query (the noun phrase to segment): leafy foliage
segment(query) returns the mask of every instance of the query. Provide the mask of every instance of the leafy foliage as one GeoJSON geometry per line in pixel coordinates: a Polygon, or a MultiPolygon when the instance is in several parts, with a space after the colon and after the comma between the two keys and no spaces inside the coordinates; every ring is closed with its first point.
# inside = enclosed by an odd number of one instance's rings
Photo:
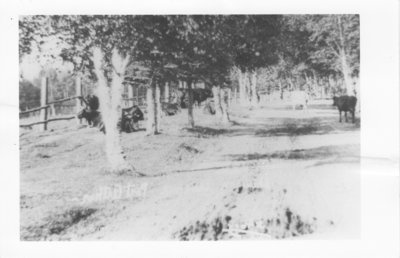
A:
{"type": "Polygon", "coordinates": [[[270,85],[276,85],[280,82],[293,82],[304,84],[311,78],[316,82],[332,76],[340,80],[343,75],[343,65],[339,57],[344,52],[350,75],[358,78],[360,57],[359,44],[359,15],[353,15],[144,15],[138,16],[104,15],[84,16],[21,16],[20,21],[20,58],[29,53],[35,48],[39,49],[46,41],[55,40],[62,51],[60,55],[64,61],[72,63],[75,71],[84,74],[89,80],[95,80],[91,49],[95,46],[100,47],[105,54],[105,76],[109,79],[112,72],[111,57],[112,49],[117,48],[121,54],[132,56],[125,75],[127,82],[142,83],[182,80],[203,81],[209,86],[230,84],[233,79],[230,72],[233,66],[237,66],[243,71],[258,71],[270,85]]]}

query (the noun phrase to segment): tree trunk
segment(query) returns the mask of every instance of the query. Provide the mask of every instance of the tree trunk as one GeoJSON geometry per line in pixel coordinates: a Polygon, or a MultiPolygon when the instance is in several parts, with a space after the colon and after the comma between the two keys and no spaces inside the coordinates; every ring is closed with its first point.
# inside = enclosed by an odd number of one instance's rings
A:
{"type": "Polygon", "coordinates": [[[125,103],[127,103],[127,107],[130,107],[134,105],[135,105],[134,96],[133,86],[129,85],[127,86],[128,88],[127,98],[130,99],[125,103]],[[132,102],[132,105],[131,104],[132,102]]]}
{"type": "Polygon", "coordinates": [[[350,70],[347,63],[346,58],[345,50],[343,49],[342,48],[340,56],[341,62],[341,68],[345,85],[346,93],[347,95],[351,95],[354,96],[354,89],[350,75],[350,70]]]}
{"type": "Polygon", "coordinates": [[[258,100],[256,87],[257,81],[257,75],[256,71],[252,71],[254,72],[251,72],[250,83],[250,100],[251,106],[255,107],[256,106],[258,105],[258,100]]]}
{"type": "Polygon", "coordinates": [[[341,15],[338,15],[337,18],[339,30],[339,36],[341,47],[340,46],[339,56],[341,64],[341,68],[345,85],[347,95],[354,95],[354,89],[350,75],[350,71],[346,58],[346,54],[345,50],[346,48],[346,44],[343,31],[343,25],[341,19],[341,15]]]}
{"type": "Polygon", "coordinates": [[[295,90],[295,86],[293,82],[292,78],[290,78],[288,79],[290,87],[290,91],[291,91],[295,90]]]}
{"type": "Polygon", "coordinates": [[[237,94],[238,90],[236,87],[234,90],[234,104],[237,104],[237,94]]]}
{"type": "Polygon", "coordinates": [[[311,92],[312,88],[312,80],[310,75],[309,77],[305,71],[304,73],[304,77],[306,81],[305,88],[306,89],[302,89],[308,92],[311,92]]]}
{"type": "Polygon", "coordinates": [[[247,73],[245,72],[240,71],[238,72],[239,80],[239,101],[241,106],[245,106],[247,103],[246,87],[247,73]]]}
{"type": "Polygon", "coordinates": [[[212,89],[214,102],[215,110],[215,114],[218,119],[222,119],[222,114],[221,99],[221,95],[220,86],[213,86],[212,89]]]}
{"type": "Polygon", "coordinates": [[[193,129],[195,125],[194,121],[193,110],[193,98],[192,81],[190,80],[188,80],[186,84],[188,89],[188,97],[189,101],[188,106],[188,120],[189,124],[193,129]]]}
{"type": "Polygon", "coordinates": [[[360,93],[360,85],[359,78],[354,78],[355,86],[355,90],[356,94],[355,94],[357,98],[356,111],[356,112],[360,112],[361,105],[360,100],[361,102],[360,93]]]}
{"type": "Polygon", "coordinates": [[[224,89],[223,88],[222,90],[220,86],[213,86],[212,90],[213,94],[216,116],[222,123],[226,123],[230,121],[229,118],[229,106],[228,102],[229,102],[228,90],[224,89]]]}
{"type": "Polygon", "coordinates": [[[245,80],[245,91],[246,105],[249,105],[251,102],[251,98],[250,100],[251,94],[251,78],[249,74],[250,73],[246,73],[245,80]]]}
{"type": "Polygon", "coordinates": [[[156,132],[156,121],[155,92],[155,88],[153,82],[147,89],[146,95],[147,109],[147,119],[146,134],[149,135],[154,135],[156,132]]]}
{"type": "Polygon", "coordinates": [[[164,101],[168,103],[170,102],[170,98],[169,83],[167,82],[165,83],[164,92],[164,101]]]}
{"type": "MultiPolygon", "coordinates": [[[[80,74],[75,77],[75,84],[76,96],[80,96],[83,97],[82,88],[82,82],[80,74]]],[[[76,113],[80,112],[83,108],[83,105],[82,100],[77,98],[76,101],[76,113]]],[[[77,121],[78,125],[82,124],[82,119],[78,119],[77,121]]],[[[54,111],[53,115],[55,115],[55,110],[52,111],[54,111]]],[[[52,106],[54,110],[54,105],[52,105],[52,106]]]]}
{"type": "Polygon", "coordinates": [[[319,81],[316,73],[313,69],[312,72],[312,91],[314,95],[315,96],[316,96],[317,90],[318,88],[319,90],[319,86],[318,81],[319,81]]]}
{"type": "Polygon", "coordinates": [[[229,89],[220,89],[220,95],[219,93],[220,99],[220,104],[222,113],[221,122],[223,123],[227,123],[230,121],[229,116],[229,96],[230,92],[229,89]]]}
{"type": "Polygon", "coordinates": [[[232,92],[231,88],[227,88],[226,91],[227,89],[228,103],[227,101],[228,107],[229,109],[232,104],[232,92]]]}
{"type": "Polygon", "coordinates": [[[120,134],[117,127],[118,119],[121,113],[120,105],[122,96],[122,90],[123,86],[122,83],[125,72],[126,65],[129,58],[128,56],[124,61],[115,49],[113,52],[112,63],[114,67],[112,75],[112,80],[111,87],[108,87],[108,83],[104,76],[104,73],[102,69],[103,55],[99,48],[94,48],[93,59],[96,73],[98,80],[98,91],[100,103],[101,103],[100,108],[104,125],[106,129],[105,136],[106,154],[110,172],[119,173],[135,172],[135,168],[132,166],[125,160],[124,155],[120,141],[120,134]]]}
{"type": "Polygon", "coordinates": [[[155,106],[155,134],[159,134],[160,133],[161,111],[161,97],[160,86],[157,82],[155,90],[155,102],[154,100],[155,106]]]}
{"type": "Polygon", "coordinates": [[[341,90],[342,89],[337,89],[332,75],[329,75],[328,79],[328,83],[329,87],[330,88],[332,89],[333,87],[335,95],[339,95],[341,94],[337,94],[337,90],[341,90]]]}

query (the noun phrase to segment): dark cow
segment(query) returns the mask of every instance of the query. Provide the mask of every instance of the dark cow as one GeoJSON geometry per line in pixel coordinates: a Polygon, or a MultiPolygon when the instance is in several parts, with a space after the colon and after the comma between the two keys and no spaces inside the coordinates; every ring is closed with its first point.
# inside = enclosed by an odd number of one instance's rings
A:
{"type": "Polygon", "coordinates": [[[99,112],[97,111],[99,108],[99,100],[97,96],[90,94],[88,94],[85,98],[81,98],[81,100],[85,103],[86,107],[77,114],[77,117],[80,119],[85,118],[90,126],[92,125],[92,121],[97,117],[99,116],[99,112]]]}
{"type": "Polygon", "coordinates": [[[181,111],[180,105],[177,103],[170,103],[164,102],[160,104],[163,112],[166,116],[170,116],[175,115],[179,112],[181,111]]]}
{"type": "Polygon", "coordinates": [[[139,128],[138,122],[144,120],[144,115],[140,108],[135,105],[129,108],[123,108],[122,110],[121,119],[119,123],[120,131],[123,131],[129,133],[138,130],[139,128]]]}
{"type": "Polygon", "coordinates": [[[105,129],[100,112],[96,111],[92,111],[88,108],[86,108],[82,110],[77,114],[78,119],[82,119],[82,118],[86,119],[90,127],[97,127],[104,133],[105,133],[105,129]]]}
{"type": "Polygon", "coordinates": [[[99,108],[99,100],[97,96],[92,94],[88,94],[85,99],[86,101],[87,107],[92,111],[97,111],[99,108]]]}
{"type": "Polygon", "coordinates": [[[212,91],[209,89],[203,89],[199,88],[201,89],[193,89],[193,100],[195,105],[200,106],[202,102],[206,101],[209,98],[213,97],[212,91]]]}
{"type": "MultiPolygon", "coordinates": [[[[197,88],[192,90],[193,96],[193,104],[198,107],[200,106],[202,102],[206,101],[209,98],[213,97],[212,91],[209,89],[203,89],[199,88],[198,90],[197,88]]],[[[179,89],[178,93],[178,97],[181,108],[187,108],[189,104],[189,97],[188,90],[186,89],[179,89]]]]}
{"type": "Polygon", "coordinates": [[[349,96],[345,95],[346,96],[334,97],[333,98],[333,106],[335,106],[338,108],[340,117],[339,122],[342,122],[342,111],[346,112],[345,113],[345,121],[348,122],[347,116],[347,112],[351,112],[352,116],[352,122],[355,123],[355,107],[357,102],[357,98],[353,96],[349,96]]]}

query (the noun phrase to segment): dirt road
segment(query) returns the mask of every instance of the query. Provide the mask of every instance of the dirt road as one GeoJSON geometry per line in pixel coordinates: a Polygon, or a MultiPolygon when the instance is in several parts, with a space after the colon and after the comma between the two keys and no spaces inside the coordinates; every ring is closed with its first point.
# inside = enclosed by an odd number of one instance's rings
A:
{"type": "Polygon", "coordinates": [[[102,139],[100,134],[93,134],[92,129],[57,129],[47,135],[29,132],[21,136],[21,239],[124,240],[193,240],[273,238],[355,238],[359,236],[360,225],[360,188],[359,165],[360,141],[359,126],[351,124],[339,124],[335,110],[311,107],[308,111],[276,110],[261,107],[253,110],[233,107],[230,125],[222,125],[199,111],[197,115],[197,127],[193,129],[183,129],[186,119],[186,113],[165,119],[163,134],[151,137],[143,137],[144,132],[122,135],[127,157],[146,177],[119,176],[107,174],[104,170],[104,154],[101,149],[102,139]]]}

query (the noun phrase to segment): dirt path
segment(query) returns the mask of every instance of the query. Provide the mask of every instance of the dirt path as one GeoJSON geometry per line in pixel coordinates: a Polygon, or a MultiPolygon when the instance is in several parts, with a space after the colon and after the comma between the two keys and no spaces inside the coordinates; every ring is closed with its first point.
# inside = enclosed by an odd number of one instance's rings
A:
{"type": "Polygon", "coordinates": [[[211,118],[196,110],[197,125],[195,129],[182,129],[187,119],[184,113],[164,120],[164,132],[160,135],[146,138],[143,132],[122,135],[127,157],[146,177],[117,176],[104,173],[104,154],[102,148],[102,135],[87,129],[72,129],[68,127],[45,133],[24,133],[21,137],[21,239],[36,240],[46,239],[61,240],[157,240],[279,238],[295,237],[352,238],[359,235],[359,128],[351,124],[338,124],[336,111],[312,108],[307,112],[297,112],[264,108],[252,110],[238,108],[233,110],[231,125],[219,125],[211,118]]]}
{"type": "MultiPolygon", "coordinates": [[[[237,128],[240,133],[233,131],[231,136],[225,131],[219,135],[208,140],[206,151],[197,156],[190,169],[149,181],[149,188],[144,200],[128,207],[103,229],[95,234],[86,236],[82,239],[129,240],[166,240],[174,238],[179,239],[277,238],[298,236],[312,233],[322,235],[326,238],[333,237],[338,234],[342,237],[357,237],[359,226],[359,176],[358,172],[359,132],[335,132],[335,134],[326,134],[262,137],[251,130],[246,133],[246,128],[263,127],[268,128],[272,126],[267,119],[262,120],[258,111],[254,111],[242,122],[238,116],[234,120],[245,124],[245,128],[241,127],[237,128]],[[230,229],[225,235],[214,228],[221,222],[224,228],[228,222],[230,229]]],[[[285,124],[282,120],[276,122],[273,126],[285,124]]]]}

